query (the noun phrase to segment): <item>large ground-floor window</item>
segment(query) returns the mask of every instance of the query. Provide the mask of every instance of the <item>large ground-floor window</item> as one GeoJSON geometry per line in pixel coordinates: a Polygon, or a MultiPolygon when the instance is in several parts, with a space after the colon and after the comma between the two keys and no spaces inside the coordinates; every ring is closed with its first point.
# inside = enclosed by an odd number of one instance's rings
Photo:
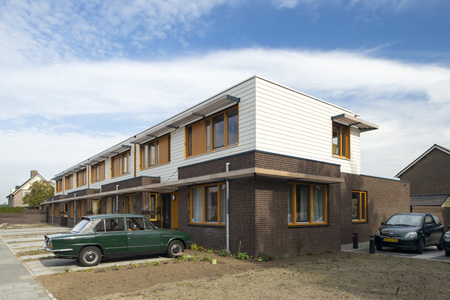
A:
{"type": "Polygon", "coordinates": [[[289,184],[288,203],[288,225],[310,225],[327,224],[327,186],[317,184],[295,183],[289,184]]]}
{"type": "Polygon", "coordinates": [[[191,223],[210,224],[225,224],[225,211],[226,191],[224,183],[218,183],[214,184],[197,186],[190,187],[190,217],[191,223]]]}
{"type": "Polygon", "coordinates": [[[129,195],[124,195],[124,213],[128,214],[132,214],[136,213],[137,208],[136,207],[136,195],[134,194],[127,194],[129,195]]]}
{"type": "Polygon", "coordinates": [[[92,213],[93,215],[97,215],[100,214],[100,200],[96,199],[93,199],[92,202],[92,213]]]}
{"type": "Polygon", "coordinates": [[[366,222],[367,220],[367,192],[363,191],[353,191],[352,194],[352,221],[356,223],[357,222],[366,222]]]}

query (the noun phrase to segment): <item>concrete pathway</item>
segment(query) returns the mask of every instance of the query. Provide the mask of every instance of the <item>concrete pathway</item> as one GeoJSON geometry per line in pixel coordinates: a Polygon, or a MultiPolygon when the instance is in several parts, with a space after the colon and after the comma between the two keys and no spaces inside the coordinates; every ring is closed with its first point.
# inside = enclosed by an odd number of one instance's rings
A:
{"type": "MultiPolygon", "coordinates": [[[[414,251],[407,251],[394,248],[387,247],[383,247],[383,251],[375,251],[375,254],[381,255],[385,255],[398,256],[409,258],[418,259],[441,260],[450,262],[450,257],[445,256],[445,251],[441,250],[437,250],[436,246],[430,247],[432,246],[424,248],[423,254],[418,254],[414,251]]],[[[341,245],[341,251],[346,252],[365,253],[369,253],[369,242],[358,243],[358,249],[353,249],[353,244],[349,244],[341,245]]]]}
{"type": "Polygon", "coordinates": [[[0,299],[18,299],[22,300],[35,299],[51,299],[49,296],[36,281],[27,269],[17,257],[13,253],[0,237],[0,299]]]}

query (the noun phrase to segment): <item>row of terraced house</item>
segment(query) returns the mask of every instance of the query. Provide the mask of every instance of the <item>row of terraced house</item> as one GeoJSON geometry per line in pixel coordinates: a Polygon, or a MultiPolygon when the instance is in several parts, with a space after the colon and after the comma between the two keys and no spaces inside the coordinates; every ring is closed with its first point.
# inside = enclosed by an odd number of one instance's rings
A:
{"type": "Polygon", "coordinates": [[[238,248],[251,254],[268,253],[275,255],[295,254],[304,251],[339,250],[342,243],[350,243],[354,232],[358,233],[361,240],[367,240],[381,222],[394,213],[409,211],[409,182],[361,175],[360,135],[378,129],[377,125],[364,120],[356,113],[260,77],[254,76],[222,92],[55,175],[56,195],[44,203],[49,223],[72,227],[83,215],[126,213],[144,214],[158,227],[182,230],[192,234],[192,241],[207,248],[222,249],[226,247],[235,252],[238,248]]]}

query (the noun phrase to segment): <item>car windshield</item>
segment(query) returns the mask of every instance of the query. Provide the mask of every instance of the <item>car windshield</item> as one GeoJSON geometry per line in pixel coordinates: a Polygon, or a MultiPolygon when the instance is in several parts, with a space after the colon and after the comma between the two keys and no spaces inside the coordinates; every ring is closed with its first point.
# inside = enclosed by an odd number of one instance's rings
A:
{"type": "Polygon", "coordinates": [[[422,223],[423,216],[419,215],[405,215],[399,214],[391,217],[386,223],[387,225],[408,226],[420,226],[422,223]]]}

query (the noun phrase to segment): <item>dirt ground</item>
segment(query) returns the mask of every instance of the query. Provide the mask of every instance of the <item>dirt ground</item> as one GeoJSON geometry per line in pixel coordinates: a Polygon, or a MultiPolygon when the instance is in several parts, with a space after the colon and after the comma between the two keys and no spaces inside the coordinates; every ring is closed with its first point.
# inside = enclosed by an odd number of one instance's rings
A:
{"type": "Polygon", "coordinates": [[[347,299],[447,299],[450,292],[450,262],[430,261],[397,257],[351,253],[319,254],[276,260],[269,262],[244,261],[229,257],[222,257],[212,253],[188,250],[185,253],[192,255],[193,259],[166,262],[158,265],[150,264],[93,269],[77,272],[43,276],[37,278],[41,285],[59,299],[170,299],[347,299]],[[216,259],[218,264],[213,264],[209,259],[216,259]]]}

